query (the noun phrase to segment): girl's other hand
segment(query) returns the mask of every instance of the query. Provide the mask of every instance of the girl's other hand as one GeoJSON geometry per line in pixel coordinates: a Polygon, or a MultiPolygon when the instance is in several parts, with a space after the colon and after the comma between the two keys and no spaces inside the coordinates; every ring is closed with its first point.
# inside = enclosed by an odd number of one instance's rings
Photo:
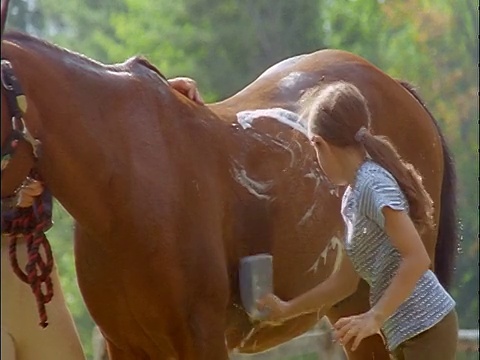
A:
{"type": "Polygon", "coordinates": [[[353,343],[350,350],[355,351],[363,339],[376,334],[379,334],[382,323],[381,317],[372,310],[362,314],[339,319],[334,325],[334,339],[344,346],[346,346],[353,339],[353,343]]]}
{"type": "Polygon", "coordinates": [[[39,181],[33,180],[31,182],[23,186],[19,191],[18,195],[17,206],[24,208],[32,206],[34,202],[34,198],[40,195],[43,191],[43,185],[39,181]]]}
{"type": "Polygon", "coordinates": [[[185,96],[203,106],[204,102],[199,91],[196,83],[193,79],[186,77],[176,77],[178,78],[169,79],[168,81],[171,86],[176,90],[185,96]]]}

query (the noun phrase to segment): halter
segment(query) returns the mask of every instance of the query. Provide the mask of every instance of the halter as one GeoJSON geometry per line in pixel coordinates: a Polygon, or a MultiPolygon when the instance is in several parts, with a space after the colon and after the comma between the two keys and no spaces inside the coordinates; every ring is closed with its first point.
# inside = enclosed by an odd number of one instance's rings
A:
{"type": "Polygon", "coordinates": [[[2,149],[1,168],[3,176],[3,171],[7,166],[14,154],[18,140],[24,140],[32,145],[33,153],[36,160],[39,156],[40,141],[32,136],[26,126],[23,118],[23,114],[26,109],[26,99],[17,78],[14,73],[12,65],[8,60],[2,59],[1,62],[1,79],[2,87],[5,91],[8,109],[12,120],[12,130],[7,139],[5,149],[2,149]]]}
{"type": "MultiPolygon", "coordinates": [[[[9,257],[14,272],[21,280],[29,285],[35,297],[40,318],[40,326],[44,328],[48,326],[48,322],[45,305],[53,298],[53,287],[51,276],[54,262],[50,245],[44,233],[52,226],[52,195],[46,188],[39,197],[35,198],[34,204],[27,208],[16,207],[16,195],[21,188],[33,180],[41,180],[36,169],[32,169],[27,177],[15,191],[13,196],[2,198],[1,232],[9,238],[9,257]],[[27,245],[28,258],[24,272],[19,266],[17,256],[17,241],[22,235],[27,245]],[[43,246],[46,258],[44,260],[40,251],[43,246]]],[[[19,141],[25,141],[31,144],[34,158],[38,160],[40,153],[40,141],[32,136],[24,122],[23,115],[26,109],[26,99],[18,80],[14,73],[12,65],[8,60],[1,59],[1,83],[6,97],[8,110],[12,123],[12,129],[1,152],[1,176],[3,177],[4,171],[14,156],[19,141]]]]}

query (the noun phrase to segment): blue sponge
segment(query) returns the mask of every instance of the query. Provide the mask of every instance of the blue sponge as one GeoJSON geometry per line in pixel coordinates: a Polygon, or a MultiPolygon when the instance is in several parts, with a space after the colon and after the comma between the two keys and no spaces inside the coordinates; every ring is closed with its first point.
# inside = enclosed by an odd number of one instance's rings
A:
{"type": "Polygon", "coordinates": [[[263,320],[268,314],[268,308],[261,311],[257,310],[257,300],[268,294],[273,292],[273,266],[272,262],[273,258],[270,254],[259,254],[245,257],[240,260],[239,280],[240,286],[240,293],[243,306],[252,320],[263,320]]]}

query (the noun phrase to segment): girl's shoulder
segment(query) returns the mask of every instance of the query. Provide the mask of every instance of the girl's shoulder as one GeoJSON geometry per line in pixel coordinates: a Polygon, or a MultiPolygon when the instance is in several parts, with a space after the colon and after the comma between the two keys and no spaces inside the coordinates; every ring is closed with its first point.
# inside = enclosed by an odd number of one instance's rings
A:
{"type": "Polygon", "coordinates": [[[408,210],[408,203],[398,183],[392,174],[387,170],[373,161],[369,160],[360,168],[357,178],[356,189],[358,202],[360,210],[370,214],[380,211],[384,206],[388,206],[394,209],[401,210],[408,210]]]}
{"type": "Polygon", "coordinates": [[[358,172],[355,186],[357,190],[362,192],[364,191],[381,190],[386,187],[389,188],[393,187],[399,189],[399,185],[393,175],[386,169],[377,163],[372,160],[366,160],[360,168],[358,172]]]}

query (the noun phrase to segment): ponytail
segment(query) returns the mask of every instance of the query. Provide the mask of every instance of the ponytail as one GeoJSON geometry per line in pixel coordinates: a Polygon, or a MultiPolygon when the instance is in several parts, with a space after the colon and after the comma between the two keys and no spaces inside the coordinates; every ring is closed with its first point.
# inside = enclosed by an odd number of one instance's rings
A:
{"type": "Polygon", "coordinates": [[[421,176],[413,165],[404,161],[387,137],[374,135],[368,131],[363,131],[360,141],[371,158],[374,161],[391,173],[397,181],[409,204],[409,214],[415,226],[420,234],[429,229],[434,228],[433,213],[433,201],[423,185],[421,176]]]}

